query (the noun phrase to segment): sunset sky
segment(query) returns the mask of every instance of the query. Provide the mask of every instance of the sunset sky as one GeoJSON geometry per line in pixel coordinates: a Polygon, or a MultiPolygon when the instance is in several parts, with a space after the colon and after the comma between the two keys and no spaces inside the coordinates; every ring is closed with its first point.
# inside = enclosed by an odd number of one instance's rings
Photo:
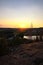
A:
{"type": "Polygon", "coordinates": [[[5,27],[10,28],[30,28],[31,26],[31,22],[33,25],[33,27],[43,27],[43,0],[0,0],[0,27],[4,27],[3,28],[5,27]]]}

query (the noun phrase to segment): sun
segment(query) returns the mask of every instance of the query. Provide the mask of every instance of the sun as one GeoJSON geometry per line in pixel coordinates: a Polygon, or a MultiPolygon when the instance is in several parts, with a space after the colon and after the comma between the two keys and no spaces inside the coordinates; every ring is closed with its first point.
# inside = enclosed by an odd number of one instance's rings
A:
{"type": "Polygon", "coordinates": [[[19,25],[19,28],[27,28],[27,23],[23,22],[22,21],[19,25]]]}
{"type": "Polygon", "coordinates": [[[27,26],[25,23],[21,23],[20,25],[19,23],[19,31],[23,32],[24,31],[26,30],[27,26]]]}
{"type": "Polygon", "coordinates": [[[26,28],[26,24],[22,24],[21,23],[20,28],[26,28]]]}

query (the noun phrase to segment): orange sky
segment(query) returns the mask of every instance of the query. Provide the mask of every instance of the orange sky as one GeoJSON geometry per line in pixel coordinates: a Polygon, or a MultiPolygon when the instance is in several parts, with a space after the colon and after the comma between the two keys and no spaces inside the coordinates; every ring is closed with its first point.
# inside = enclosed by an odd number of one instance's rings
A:
{"type": "Polygon", "coordinates": [[[5,28],[3,27],[7,28],[9,27],[10,28],[30,28],[31,26],[31,22],[34,28],[35,27],[43,27],[43,0],[34,0],[36,1],[32,0],[0,0],[0,27],[1,27],[5,28]],[[11,4],[12,4],[12,5],[11,6],[11,4]]]}
{"type": "Polygon", "coordinates": [[[25,20],[27,19],[21,20],[21,23],[19,19],[19,21],[17,20],[13,21],[15,20],[2,19],[0,23],[0,27],[4,27],[13,28],[31,28],[31,24],[32,22],[32,26],[35,27],[43,27],[43,21],[35,20],[31,20],[33,21],[29,20],[25,20]],[[42,21],[42,25],[41,23],[42,21]]]}

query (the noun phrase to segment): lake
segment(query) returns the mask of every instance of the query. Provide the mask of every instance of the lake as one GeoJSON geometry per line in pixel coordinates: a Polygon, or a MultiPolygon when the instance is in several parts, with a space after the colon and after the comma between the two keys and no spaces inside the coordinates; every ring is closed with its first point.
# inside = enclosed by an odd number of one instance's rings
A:
{"type": "MultiPolygon", "coordinates": [[[[36,36],[25,36],[22,38],[29,39],[36,40],[36,36]]],[[[40,40],[40,36],[38,36],[39,41],[40,40]]],[[[43,40],[43,35],[42,38],[43,40]]]]}

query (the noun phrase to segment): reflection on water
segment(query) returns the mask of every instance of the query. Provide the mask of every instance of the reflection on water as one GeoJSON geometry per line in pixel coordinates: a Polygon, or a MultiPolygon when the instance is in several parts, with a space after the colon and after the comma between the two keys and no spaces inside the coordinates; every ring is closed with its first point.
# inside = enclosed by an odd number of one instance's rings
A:
{"type": "Polygon", "coordinates": [[[32,40],[36,40],[36,36],[32,36],[32,40]]]}
{"type": "MultiPolygon", "coordinates": [[[[25,36],[22,38],[29,39],[36,40],[36,37],[38,37],[39,41],[40,40],[40,36],[29,36],[25,36]]],[[[43,40],[43,35],[42,38],[43,40]]]]}
{"type": "Polygon", "coordinates": [[[36,40],[36,36],[24,36],[25,39],[29,39],[36,40]]]}

